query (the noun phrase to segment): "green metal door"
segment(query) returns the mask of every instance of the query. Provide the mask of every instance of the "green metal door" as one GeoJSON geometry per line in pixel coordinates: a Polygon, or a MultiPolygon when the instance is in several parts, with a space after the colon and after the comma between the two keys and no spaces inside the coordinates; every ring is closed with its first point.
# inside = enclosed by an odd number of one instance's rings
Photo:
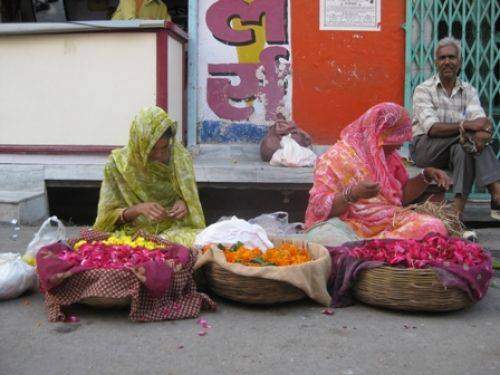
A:
{"type": "MultiPolygon", "coordinates": [[[[481,102],[488,116],[492,117],[494,124],[494,138],[500,139],[500,0],[406,0],[406,22],[405,26],[406,34],[405,83],[405,106],[411,110],[411,104],[412,94],[416,86],[434,74],[434,49],[438,41],[445,36],[453,36],[461,41],[462,49],[462,64],[461,77],[477,88],[481,102]]],[[[497,156],[500,156],[500,151],[497,146],[497,156]]]]}

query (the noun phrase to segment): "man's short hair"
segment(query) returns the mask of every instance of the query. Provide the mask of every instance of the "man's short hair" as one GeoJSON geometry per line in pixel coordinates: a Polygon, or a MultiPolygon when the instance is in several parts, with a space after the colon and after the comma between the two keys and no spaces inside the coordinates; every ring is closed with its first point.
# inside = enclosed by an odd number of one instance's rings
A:
{"type": "Polygon", "coordinates": [[[451,37],[446,37],[441,39],[437,44],[434,53],[435,58],[437,58],[437,54],[439,49],[446,46],[453,46],[456,48],[457,52],[457,56],[460,61],[461,59],[461,45],[460,41],[450,36],[451,37]]]}

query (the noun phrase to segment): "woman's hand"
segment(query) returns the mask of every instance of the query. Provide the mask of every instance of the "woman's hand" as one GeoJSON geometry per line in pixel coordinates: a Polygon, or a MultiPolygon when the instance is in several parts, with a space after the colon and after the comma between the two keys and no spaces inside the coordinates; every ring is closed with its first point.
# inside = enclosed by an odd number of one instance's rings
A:
{"type": "Polygon", "coordinates": [[[167,216],[167,211],[159,203],[153,202],[148,202],[144,203],[141,203],[134,206],[135,210],[140,214],[153,221],[159,221],[164,220],[167,216]]]}
{"type": "Polygon", "coordinates": [[[376,182],[366,180],[360,182],[353,187],[351,191],[352,197],[355,201],[361,199],[367,199],[377,196],[380,191],[380,184],[376,182]]]}
{"type": "Polygon", "coordinates": [[[449,188],[452,184],[452,180],[447,174],[447,173],[442,170],[436,168],[430,167],[426,167],[428,168],[424,168],[423,172],[422,172],[426,180],[431,180],[437,183],[438,186],[446,190],[450,189],[449,188]]]}
{"type": "Polygon", "coordinates": [[[188,211],[187,207],[184,201],[182,200],[177,200],[174,204],[172,208],[168,211],[167,212],[168,217],[178,220],[182,219],[183,218],[187,215],[188,211]]]}

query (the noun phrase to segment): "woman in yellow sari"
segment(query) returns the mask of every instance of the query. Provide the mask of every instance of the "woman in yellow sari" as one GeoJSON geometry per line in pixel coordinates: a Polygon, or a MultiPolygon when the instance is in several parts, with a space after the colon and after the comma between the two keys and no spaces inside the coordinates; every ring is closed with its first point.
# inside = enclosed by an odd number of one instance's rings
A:
{"type": "Polygon", "coordinates": [[[198,232],[206,226],[198,194],[191,157],[186,149],[175,139],[176,125],[162,109],[157,107],[150,107],[140,111],[133,121],[127,146],[112,152],[105,168],[100,194],[97,218],[93,228],[104,231],[124,230],[129,235],[141,229],[154,234],[159,234],[167,240],[191,247],[198,232]]]}
{"type": "Polygon", "coordinates": [[[162,20],[171,21],[171,17],[169,14],[167,6],[160,0],[120,0],[120,2],[117,9],[112,17],[112,20],[126,20],[139,19],[162,20]]]}

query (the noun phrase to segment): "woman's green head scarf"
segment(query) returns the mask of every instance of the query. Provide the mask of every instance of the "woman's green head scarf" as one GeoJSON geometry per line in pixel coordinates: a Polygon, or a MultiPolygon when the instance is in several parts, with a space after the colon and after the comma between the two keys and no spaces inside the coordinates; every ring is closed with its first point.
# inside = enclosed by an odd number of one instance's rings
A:
{"type": "Polygon", "coordinates": [[[147,164],[150,153],[155,145],[169,128],[174,136],[178,124],[169,118],[165,111],[158,107],[149,107],[141,110],[132,123],[130,131],[128,146],[129,154],[128,156],[137,157],[136,162],[143,165],[147,164]]]}
{"type": "Polygon", "coordinates": [[[178,199],[182,199],[187,205],[189,213],[184,219],[180,220],[167,219],[158,223],[141,216],[132,223],[125,225],[123,229],[128,232],[132,232],[138,229],[144,229],[154,233],[161,233],[171,230],[179,231],[183,228],[200,229],[204,228],[205,224],[194,176],[194,172],[191,158],[187,150],[172,135],[170,159],[165,163],[149,160],[150,153],[155,145],[169,128],[175,136],[176,124],[164,110],[158,107],[150,107],[141,110],[132,122],[128,144],[124,148],[113,151],[105,168],[103,183],[101,189],[97,218],[94,227],[101,230],[111,231],[117,229],[117,223],[123,209],[143,202],[157,202],[168,210],[178,199]]]}

